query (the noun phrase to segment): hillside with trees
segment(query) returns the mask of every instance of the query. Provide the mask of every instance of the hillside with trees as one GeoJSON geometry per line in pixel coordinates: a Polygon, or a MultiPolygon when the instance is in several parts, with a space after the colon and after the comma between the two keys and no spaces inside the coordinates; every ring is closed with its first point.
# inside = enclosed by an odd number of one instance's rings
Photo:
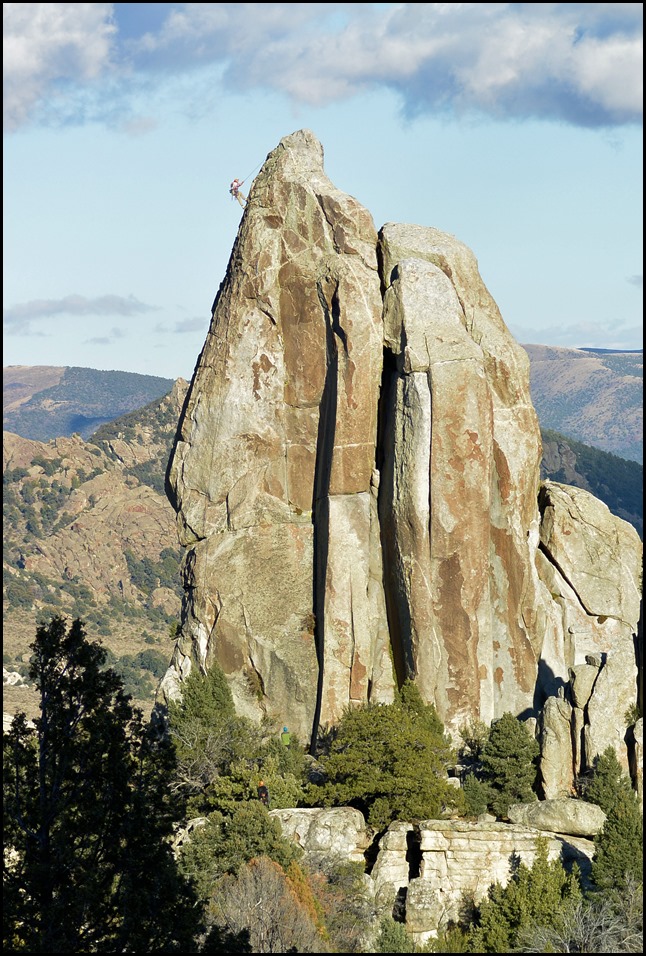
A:
{"type": "Polygon", "coordinates": [[[543,452],[540,477],[583,488],[605,503],[612,513],[633,524],[643,541],[643,466],[639,463],[579,442],[551,430],[541,429],[543,452]]]}
{"type": "Polygon", "coordinates": [[[70,436],[75,433],[86,439],[101,425],[163,397],[172,387],[174,380],[156,376],[118,371],[107,371],[78,367],[52,368],[40,366],[11,366],[3,368],[3,429],[34,440],[46,442],[59,436],[70,436]]]}
{"type": "Polygon", "coordinates": [[[643,464],[643,350],[631,352],[589,348],[573,349],[540,345],[523,345],[530,359],[530,383],[532,400],[542,427],[613,454],[643,464]]]}
{"type": "Polygon", "coordinates": [[[39,443],[5,432],[3,446],[3,507],[4,511],[3,578],[4,667],[13,683],[5,684],[5,712],[25,705],[30,717],[35,701],[26,681],[26,653],[36,625],[42,618],[55,613],[82,618],[104,644],[110,661],[124,678],[128,692],[150,710],[159,680],[168,665],[181,609],[182,591],[180,570],[181,554],[177,539],[174,513],[164,492],[164,477],[186,384],[180,379],[172,391],[115,426],[107,426],[87,443],[78,436],[39,443]]]}

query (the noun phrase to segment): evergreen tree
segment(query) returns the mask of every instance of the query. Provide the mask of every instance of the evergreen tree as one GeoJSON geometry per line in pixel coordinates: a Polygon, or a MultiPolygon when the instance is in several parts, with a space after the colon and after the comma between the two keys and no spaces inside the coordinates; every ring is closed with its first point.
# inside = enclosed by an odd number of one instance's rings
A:
{"type": "Polygon", "coordinates": [[[560,926],[564,920],[579,903],[582,897],[578,879],[578,873],[568,874],[559,860],[549,861],[546,839],[538,838],[536,857],[531,867],[517,862],[511,878],[504,888],[499,882],[491,886],[487,899],[479,905],[476,923],[469,933],[469,950],[476,953],[513,953],[520,937],[530,926],[560,926]]]}
{"type": "Polygon", "coordinates": [[[351,805],[363,811],[371,825],[383,829],[396,819],[415,821],[438,817],[446,807],[461,806],[462,794],[448,784],[447,769],[456,758],[434,707],[424,703],[416,686],[407,681],[393,704],[369,704],[348,709],[342,717],[328,754],[320,758],[326,778],[324,783],[310,786],[307,801],[316,805],[351,805]]]}
{"type": "Polygon", "coordinates": [[[640,883],[643,879],[643,820],[637,796],[633,790],[622,787],[618,789],[617,794],[608,811],[606,820],[600,832],[594,837],[595,851],[592,867],[592,877],[596,885],[602,890],[611,894],[622,893],[622,889],[628,879],[640,883]]]}
{"type": "Polygon", "coordinates": [[[492,724],[489,736],[483,748],[481,757],[483,781],[489,786],[491,793],[489,804],[494,813],[504,818],[512,804],[531,801],[538,799],[533,789],[536,777],[536,759],[539,753],[539,744],[522,723],[508,711],[492,724]]]}
{"type": "Polygon", "coordinates": [[[236,714],[231,692],[221,667],[213,660],[206,675],[195,669],[183,684],[181,700],[170,703],[168,711],[168,726],[177,756],[177,769],[172,789],[187,796],[189,814],[204,815],[217,811],[231,815],[241,802],[256,800],[259,780],[263,778],[269,789],[272,808],[296,806],[302,801],[306,766],[304,751],[292,733],[289,747],[284,746],[275,732],[271,733],[264,727],[257,727],[249,720],[236,714]]]}
{"type": "Polygon", "coordinates": [[[612,898],[619,899],[627,882],[641,882],[643,869],[643,821],[637,795],[628,776],[623,770],[614,748],[610,745],[603,753],[595,758],[592,777],[585,788],[583,795],[586,800],[600,806],[606,814],[606,820],[602,829],[594,838],[595,850],[592,869],[592,877],[598,890],[612,898]]]}
{"type": "Polygon", "coordinates": [[[622,892],[612,899],[606,894],[595,892],[562,914],[562,918],[549,924],[530,921],[519,935],[516,951],[534,953],[643,953],[643,886],[630,880],[622,886],[622,892]]]}
{"type": "Polygon", "coordinates": [[[414,953],[416,949],[415,945],[403,924],[394,920],[391,916],[387,915],[382,918],[379,925],[379,932],[375,944],[374,953],[414,953]]]}
{"type": "Polygon", "coordinates": [[[463,784],[463,791],[465,806],[465,811],[468,816],[477,817],[486,812],[490,803],[494,798],[494,793],[492,788],[478,778],[475,773],[468,773],[463,784]]]}
{"type": "Polygon", "coordinates": [[[283,836],[280,822],[270,816],[264,806],[257,801],[244,803],[229,817],[217,811],[209,814],[204,824],[193,829],[189,839],[182,847],[180,857],[180,867],[185,876],[193,882],[201,899],[207,901],[217,880],[227,874],[237,875],[242,867],[252,859],[262,856],[277,862],[284,870],[303,853],[296,844],[283,836]]]}
{"type": "Polygon", "coordinates": [[[602,754],[596,757],[594,761],[592,778],[585,788],[583,794],[585,800],[596,804],[602,808],[606,814],[610,813],[621,793],[633,793],[632,783],[629,778],[624,772],[613,747],[609,746],[602,754]]]}
{"type": "Polygon", "coordinates": [[[173,757],[171,749],[152,740],[139,711],[133,710],[114,671],[104,668],[105,650],[87,640],[83,624],[77,619],[68,627],[60,616],[37,628],[29,674],[40,694],[40,713],[31,727],[23,714],[17,716],[4,740],[3,795],[7,865],[4,872],[4,950],[55,953],[192,951],[192,933],[185,917],[191,915],[192,888],[177,874],[168,839],[172,826],[172,809],[167,787],[173,757]]]}

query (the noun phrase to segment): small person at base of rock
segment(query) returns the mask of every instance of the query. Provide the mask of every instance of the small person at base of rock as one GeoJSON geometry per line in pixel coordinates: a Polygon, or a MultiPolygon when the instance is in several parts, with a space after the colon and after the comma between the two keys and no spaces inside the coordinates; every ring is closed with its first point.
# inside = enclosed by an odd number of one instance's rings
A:
{"type": "Polygon", "coordinates": [[[270,801],[268,789],[263,780],[260,780],[257,790],[258,794],[258,797],[263,805],[269,806],[270,801]]]}
{"type": "Polygon", "coordinates": [[[291,735],[288,730],[288,726],[284,726],[281,735],[281,742],[285,747],[289,747],[291,742],[291,735]]]}

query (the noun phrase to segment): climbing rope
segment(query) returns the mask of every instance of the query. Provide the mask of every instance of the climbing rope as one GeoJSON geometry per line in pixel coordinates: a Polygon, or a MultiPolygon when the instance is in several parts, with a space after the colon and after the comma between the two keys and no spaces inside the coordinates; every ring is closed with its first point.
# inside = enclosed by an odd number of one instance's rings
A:
{"type": "Polygon", "coordinates": [[[242,183],[246,182],[246,180],[250,178],[261,166],[263,161],[261,161],[250,173],[246,175],[242,181],[242,183]]]}

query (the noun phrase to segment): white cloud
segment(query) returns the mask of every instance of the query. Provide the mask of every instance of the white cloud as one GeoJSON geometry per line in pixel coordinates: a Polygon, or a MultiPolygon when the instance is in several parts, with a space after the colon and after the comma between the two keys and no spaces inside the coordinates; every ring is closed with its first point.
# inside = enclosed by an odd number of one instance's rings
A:
{"type": "Polygon", "coordinates": [[[110,20],[113,3],[3,3],[3,63],[4,77],[3,92],[5,129],[14,130],[24,124],[42,99],[56,94],[57,84],[66,82],[83,83],[92,81],[109,68],[112,39],[116,33],[116,27],[110,20]]]}
{"type": "MultiPolygon", "coordinates": [[[[124,297],[113,295],[106,295],[90,299],[79,295],[70,295],[61,299],[33,300],[15,305],[3,311],[3,322],[14,331],[30,332],[30,322],[50,318],[56,315],[83,316],[109,316],[113,315],[128,316],[156,311],[157,307],[148,305],[137,300],[134,296],[124,297]]],[[[119,329],[112,329],[112,335],[118,334],[119,329]]]]}
{"type": "Polygon", "coordinates": [[[114,31],[121,17],[136,17],[129,4],[9,4],[5,4],[5,61],[6,125],[12,130],[37,115],[39,106],[47,107],[53,119],[63,96],[60,81],[67,81],[68,113],[78,110],[84,93],[89,116],[128,111],[128,98],[144,86],[150,89],[211,69],[213,86],[223,83],[230,92],[254,89],[278,90],[297,103],[320,106],[384,86],[399,93],[405,113],[476,112],[501,118],[539,117],[591,127],[640,122],[642,107],[642,4],[354,4],[207,3],[152,5],[169,9],[159,28],[137,34],[134,21],[124,22],[123,40],[114,31]]]}

